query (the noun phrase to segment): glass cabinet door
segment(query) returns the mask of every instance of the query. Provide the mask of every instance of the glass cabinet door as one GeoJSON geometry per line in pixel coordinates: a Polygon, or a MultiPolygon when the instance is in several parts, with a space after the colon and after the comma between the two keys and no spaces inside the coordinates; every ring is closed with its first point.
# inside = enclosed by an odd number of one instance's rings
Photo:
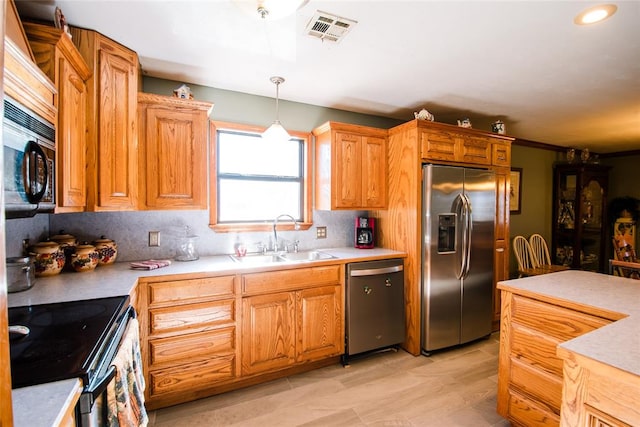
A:
{"type": "Polygon", "coordinates": [[[581,210],[583,229],[580,258],[581,268],[587,270],[598,270],[600,251],[602,244],[602,226],[603,190],[598,181],[594,180],[590,180],[588,184],[583,188],[581,196],[581,210]]]}
{"type": "Polygon", "coordinates": [[[552,255],[554,263],[579,269],[604,272],[606,253],[607,232],[608,228],[606,221],[606,197],[608,174],[608,167],[592,164],[561,164],[555,166],[554,175],[554,214],[552,226],[552,255]]]}

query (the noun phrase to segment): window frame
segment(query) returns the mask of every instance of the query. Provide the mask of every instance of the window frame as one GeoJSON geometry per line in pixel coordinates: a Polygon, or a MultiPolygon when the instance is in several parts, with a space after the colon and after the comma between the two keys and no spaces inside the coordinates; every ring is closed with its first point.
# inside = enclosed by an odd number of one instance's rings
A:
{"type": "MultiPolygon", "coordinates": [[[[218,223],[217,195],[218,190],[217,151],[217,130],[228,130],[249,133],[263,133],[267,128],[259,126],[212,120],[210,124],[209,153],[209,190],[210,195],[209,222],[209,227],[216,232],[240,232],[271,231],[274,219],[269,221],[227,223],[218,223]]],[[[312,225],[312,193],[311,164],[312,160],[311,133],[288,130],[289,134],[293,137],[303,140],[303,165],[302,176],[303,186],[302,193],[303,201],[302,212],[303,218],[299,225],[301,230],[308,230],[312,225]]],[[[278,230],[294,230],[294,223],[283,221],[278,223],[278,230]]]]}

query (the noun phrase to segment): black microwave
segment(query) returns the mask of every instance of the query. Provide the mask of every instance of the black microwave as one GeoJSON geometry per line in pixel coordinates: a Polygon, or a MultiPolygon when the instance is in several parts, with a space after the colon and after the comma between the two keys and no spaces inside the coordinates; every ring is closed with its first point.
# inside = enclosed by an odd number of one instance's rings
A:
{"type": "Polygon", "coordinates": [[[40,212],[49,213],[53,212],[55,208],[55,127],[10,97],[5,96],[4,101],[3,134],[5,218],[17,218],[30,217],[40,212]]]}

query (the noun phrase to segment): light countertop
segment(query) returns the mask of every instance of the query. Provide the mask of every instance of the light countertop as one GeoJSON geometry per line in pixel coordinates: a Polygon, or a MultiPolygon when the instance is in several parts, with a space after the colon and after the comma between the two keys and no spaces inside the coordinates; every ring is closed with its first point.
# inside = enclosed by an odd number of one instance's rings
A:
{"type": "MultiPolygon", "coordinates": [[[[172,265],[154,270],[132,270],[127,261],[106,266],[98,266],[95,270],[81,273],[73,272],[66,272],[53,276],[37,278],[33,287],[26,291],[8,294],[8,307],[17,307],[48,303],[90,299],[124,295],[129,295],[139,278],[204,273],[230,273],[247,272],[251,270],[297,268],[313,265],[315,262],[280,262],[272,264],[244,264],[233,261],[229,255],[203,256],[199,260],[186,262],[172,261],[172,265]]],[[[345,248],[317,249],[337,258],[320,262],[336,262],[340,263],[389,258],[405,257],[403,252],[380,248],[367,249],[345,248]]]]}
{"type": "Polygon", "coordinates": [[[499,282],[497,288],[531,296],[536,296],[591,307],[611,314],[620,319],[610,324],[581,336],[560,344],[562,348],[625,371],[640,376],[640,282],[615,276],[583,271],[570,270],[560,272],[499,282]]]}
{"type": "Polygon", "coordinates": [[[56,426],[61,422],[60,417],[63,415],[66,408],[75,404],[71,400],[82,386],[80,378],[60,381],[12,390],[13,423],[15,427],[49,427],[56,426]]]}
{"type": "MultiPolygon", "coordinates": [[[[202,257],[198,260],[189,262],[172,261],[170,266],[148,271],[131,269],[128,262],[117,263],[107,266],[99,266],[94,271],[80,273],[65,272],[55,276],[38,278],[32,288],[26,291],[8,294],[8,307],[17,307],[40,304],[127,295],[135,288],[138,278],[195,274],[226,273],[233,274],[268,269],[277,269],[298,268],[327,262],[342,263],[405,257],[405,253],[381,248],[367,249],[345,248],[317,249],[337,258],[313,262],[279,262],[275,264],[247,265],[233,261],[228,255],[202,257]]],[[[77,385],[78,379],[73,379],[12,390],[14,414],[14,423],[16,427],[34,427],[55,425],[62,409],[77,385]]]]}

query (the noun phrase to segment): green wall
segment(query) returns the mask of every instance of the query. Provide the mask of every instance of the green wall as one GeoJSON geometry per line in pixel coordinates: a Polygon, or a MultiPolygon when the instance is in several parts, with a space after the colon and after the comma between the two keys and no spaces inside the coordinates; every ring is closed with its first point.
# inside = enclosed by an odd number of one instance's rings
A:
{"type": "MultiPolygon", "coordinates": [[[[219,89],[187,83],[191,90],[195,99],[214,103],[211,120],[223,121],[268,127],[275,119],[275,86],[274,97],[266,97],[219,89]]],[[[356,113],[306,104],[287,101],[279,99],[279,120],[287,130],[307,132],[329,120],[388,129],[404,122],[403,121],[377,116],[356,113]]],[[[143,77],[143,92],[169,96],[173,96],[173,91],[183,83],[150,77],[143,77]]],[[[409,116],[406,121],[413,120],[409,116]]],[[[283,88],[279,91],[282,95],[283,88]]]]}
{"type": "MultiPolygon", "coordinates": [[[[522,146],[512,145],[512,167],[522,168],[521,209],[521,214],[512,214],[510,218],[510,238],[520,235],[528,238],[531,234],[538,233],[545,237],[550,247],[551,243],[551,225],[553,181],[553,163],[559,159],[556,151],[522,146]]],[[[517,265],[513,251],[510,251],[510,273],[511,277],[517,276],[517,265]]]]}
{"type": "Polygon", "coordinates": [[[602,160],[602,164],[612,166],[609,177],[609,194],[608,199],[610,200],[614,198],[628,196],[640,199],[640,153],[634,155],[630,155],[618,157],[606,158],[602,160]]]}

